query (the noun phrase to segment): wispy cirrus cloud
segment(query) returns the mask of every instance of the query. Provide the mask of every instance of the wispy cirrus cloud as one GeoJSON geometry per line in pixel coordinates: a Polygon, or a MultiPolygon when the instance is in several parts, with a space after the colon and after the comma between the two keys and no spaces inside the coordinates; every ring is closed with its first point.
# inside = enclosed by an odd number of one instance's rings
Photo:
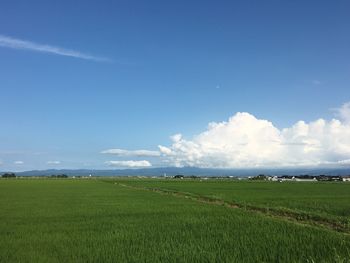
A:
{"type": "Polygon", "coordinates": [[[36,43],[31,41],[19,39],[3,35],[0,35],[0,47],[4,47],[8,48],[26,50],[44,53],[59,55],[82,59],[103,62],[110,62],[111,60],[107,58],[92,55],[80,52],[81,51],[72,50],[50,45],[36,43]]]}
{"type": "Polygon", "coordinates": [[[320,81],[315,79],[315,80],[312,81],[312,84],[315,85],[320,85],[323,83],[320,81]]]}

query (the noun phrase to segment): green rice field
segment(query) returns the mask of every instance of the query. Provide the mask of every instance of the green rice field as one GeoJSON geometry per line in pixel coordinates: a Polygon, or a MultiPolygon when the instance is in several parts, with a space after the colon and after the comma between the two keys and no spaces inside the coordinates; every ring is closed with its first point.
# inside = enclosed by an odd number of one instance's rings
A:
{"type": "Polygon", "coordinates": [[[318,216],[325,221],[337,220],[345,225],[349,216],[350,202],[350,184],[342,183],[287,183],[247,182],[216,180],[201,181],[196,180],[101,179],[0,179],[0,262],[350,262],[350,236],[345,227],[340,230],[329,225],[324,225],[314,220],[318,216]],[[309,220],[293,220],[287,215],[266,212],[274,209],[284,211],[292,211],[311,215],[309,220]],[[238,204],[230,207],[219,202],[204,202],[200,198],[238,204]]]}
{"type": "Polygon", "coordinates": [[[280,183],[276,182],[256,181],[218,180],[210,180],[206,181],[202,180],[173,180],[131,180],[127,182],[130,185],[151,188],[156,188],[173,191],[193,194],[199,196],[222,200],[236,204],[242,207],[262,209],[270,211],[292,213],[299,216],[303,216],[321,221],[338,223],[348,230],[350,230],[350,183],[338,182],[286,182],[280,183]]]}

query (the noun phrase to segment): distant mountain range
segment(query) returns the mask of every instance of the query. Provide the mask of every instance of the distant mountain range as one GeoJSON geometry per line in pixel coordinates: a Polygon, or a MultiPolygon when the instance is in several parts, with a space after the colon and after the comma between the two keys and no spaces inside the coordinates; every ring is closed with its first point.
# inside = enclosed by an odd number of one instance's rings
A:
{"type": "Polygon", "coordinates": [[[86,169],[63,169],[35,170],[19,172],[15,172],[18,176],[44,176],[61,174],[65,174],[71,176],[87,176],[91,174],[93,176],[164,176],[162,175],[173,176],[179,174],[188,176],[192,175],[201,176],[239,176],[243,177],[250,176],[255,176],[260,174],[273,175],[302,175],[306,174],[313,175],[350,175],[350,168],[283,168],[269,169],[265,168],[257,169],[222,169],[208,168],[186,167],[164,167],[160,168],[127,169],[100,170],[86,169]]]}

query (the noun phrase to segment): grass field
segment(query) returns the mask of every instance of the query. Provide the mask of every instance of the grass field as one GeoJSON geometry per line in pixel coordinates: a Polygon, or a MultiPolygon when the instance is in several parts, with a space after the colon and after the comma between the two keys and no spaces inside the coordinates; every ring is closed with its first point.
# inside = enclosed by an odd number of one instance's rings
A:
{"type": "Polygon", "coordinates": [[[223,206],[199,202],[195,200],[146,190],[145,187],[155,187],[187,192],[240,202],[296,209],[342,218],[347,217],[349,207],[346,203],[350,190],[348,185],[328,184],[318,184],[311,187],[304,185],[286,186],[282,184],[271,185],[260,183],[210,181],[206,182],[183,181],[117,180],[27,179],[29,180],[1,179],[0,187],[0,262],[350,262],[350,235],[329,229],[301,224],[243,209],[233,209],[223,206]],[[320,196],[316,201],[309,201],[312,196],[320,196]],[[316,208],[309,202],[315,202],[320,205],[316,208]],[[294,196],[289,203],[287,196],[294,196]],[[322,200],[326,200],[325,209],[322,200]],[[279,190],[275,187],[286,187],[279,190]],[[293,187],[301,187],[297,191],[293,187]],[[122,185],[129,185],[134,187],[126,187],[122,185]]]}
{"type": "Polygon", "coordinates": [[[344,226],[345,229],[350,230],[350,183],[336,182],[286,182],[282,183],[261,181],[211,180],[205,181],[197,180],[131,180],[125,182],[129,185],[150,188],[157,188],[161,189],[194,194],[199,196],[231,202],[242,207],[260,208],[278,212],[288,212],[293,213],[298,216],[304,216],[322,221],[338,223],[344,226]]]}

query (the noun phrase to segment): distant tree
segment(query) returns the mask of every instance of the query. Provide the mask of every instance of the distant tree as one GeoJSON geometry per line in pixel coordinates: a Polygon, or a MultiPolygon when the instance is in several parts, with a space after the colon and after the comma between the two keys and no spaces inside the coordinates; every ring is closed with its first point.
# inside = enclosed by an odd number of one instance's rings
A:
{"type": "Polygon", "coordinates": [[[64,174],[60,174],[56,175],[51,175],[52,178],[68,178],[68,175],[64,174]]]}
{"type": "Polygon", "coordinates": [[[251,180],[267,180],[268,178],[268,176],[263,174],[258,174],[260,175],[251,178],[251,180]]]}
{"type": "Polygon", "coordinates": [[[2,178],[15,178],[16,177],[15,173],[4,173],[2,176],[2,178]]]}

